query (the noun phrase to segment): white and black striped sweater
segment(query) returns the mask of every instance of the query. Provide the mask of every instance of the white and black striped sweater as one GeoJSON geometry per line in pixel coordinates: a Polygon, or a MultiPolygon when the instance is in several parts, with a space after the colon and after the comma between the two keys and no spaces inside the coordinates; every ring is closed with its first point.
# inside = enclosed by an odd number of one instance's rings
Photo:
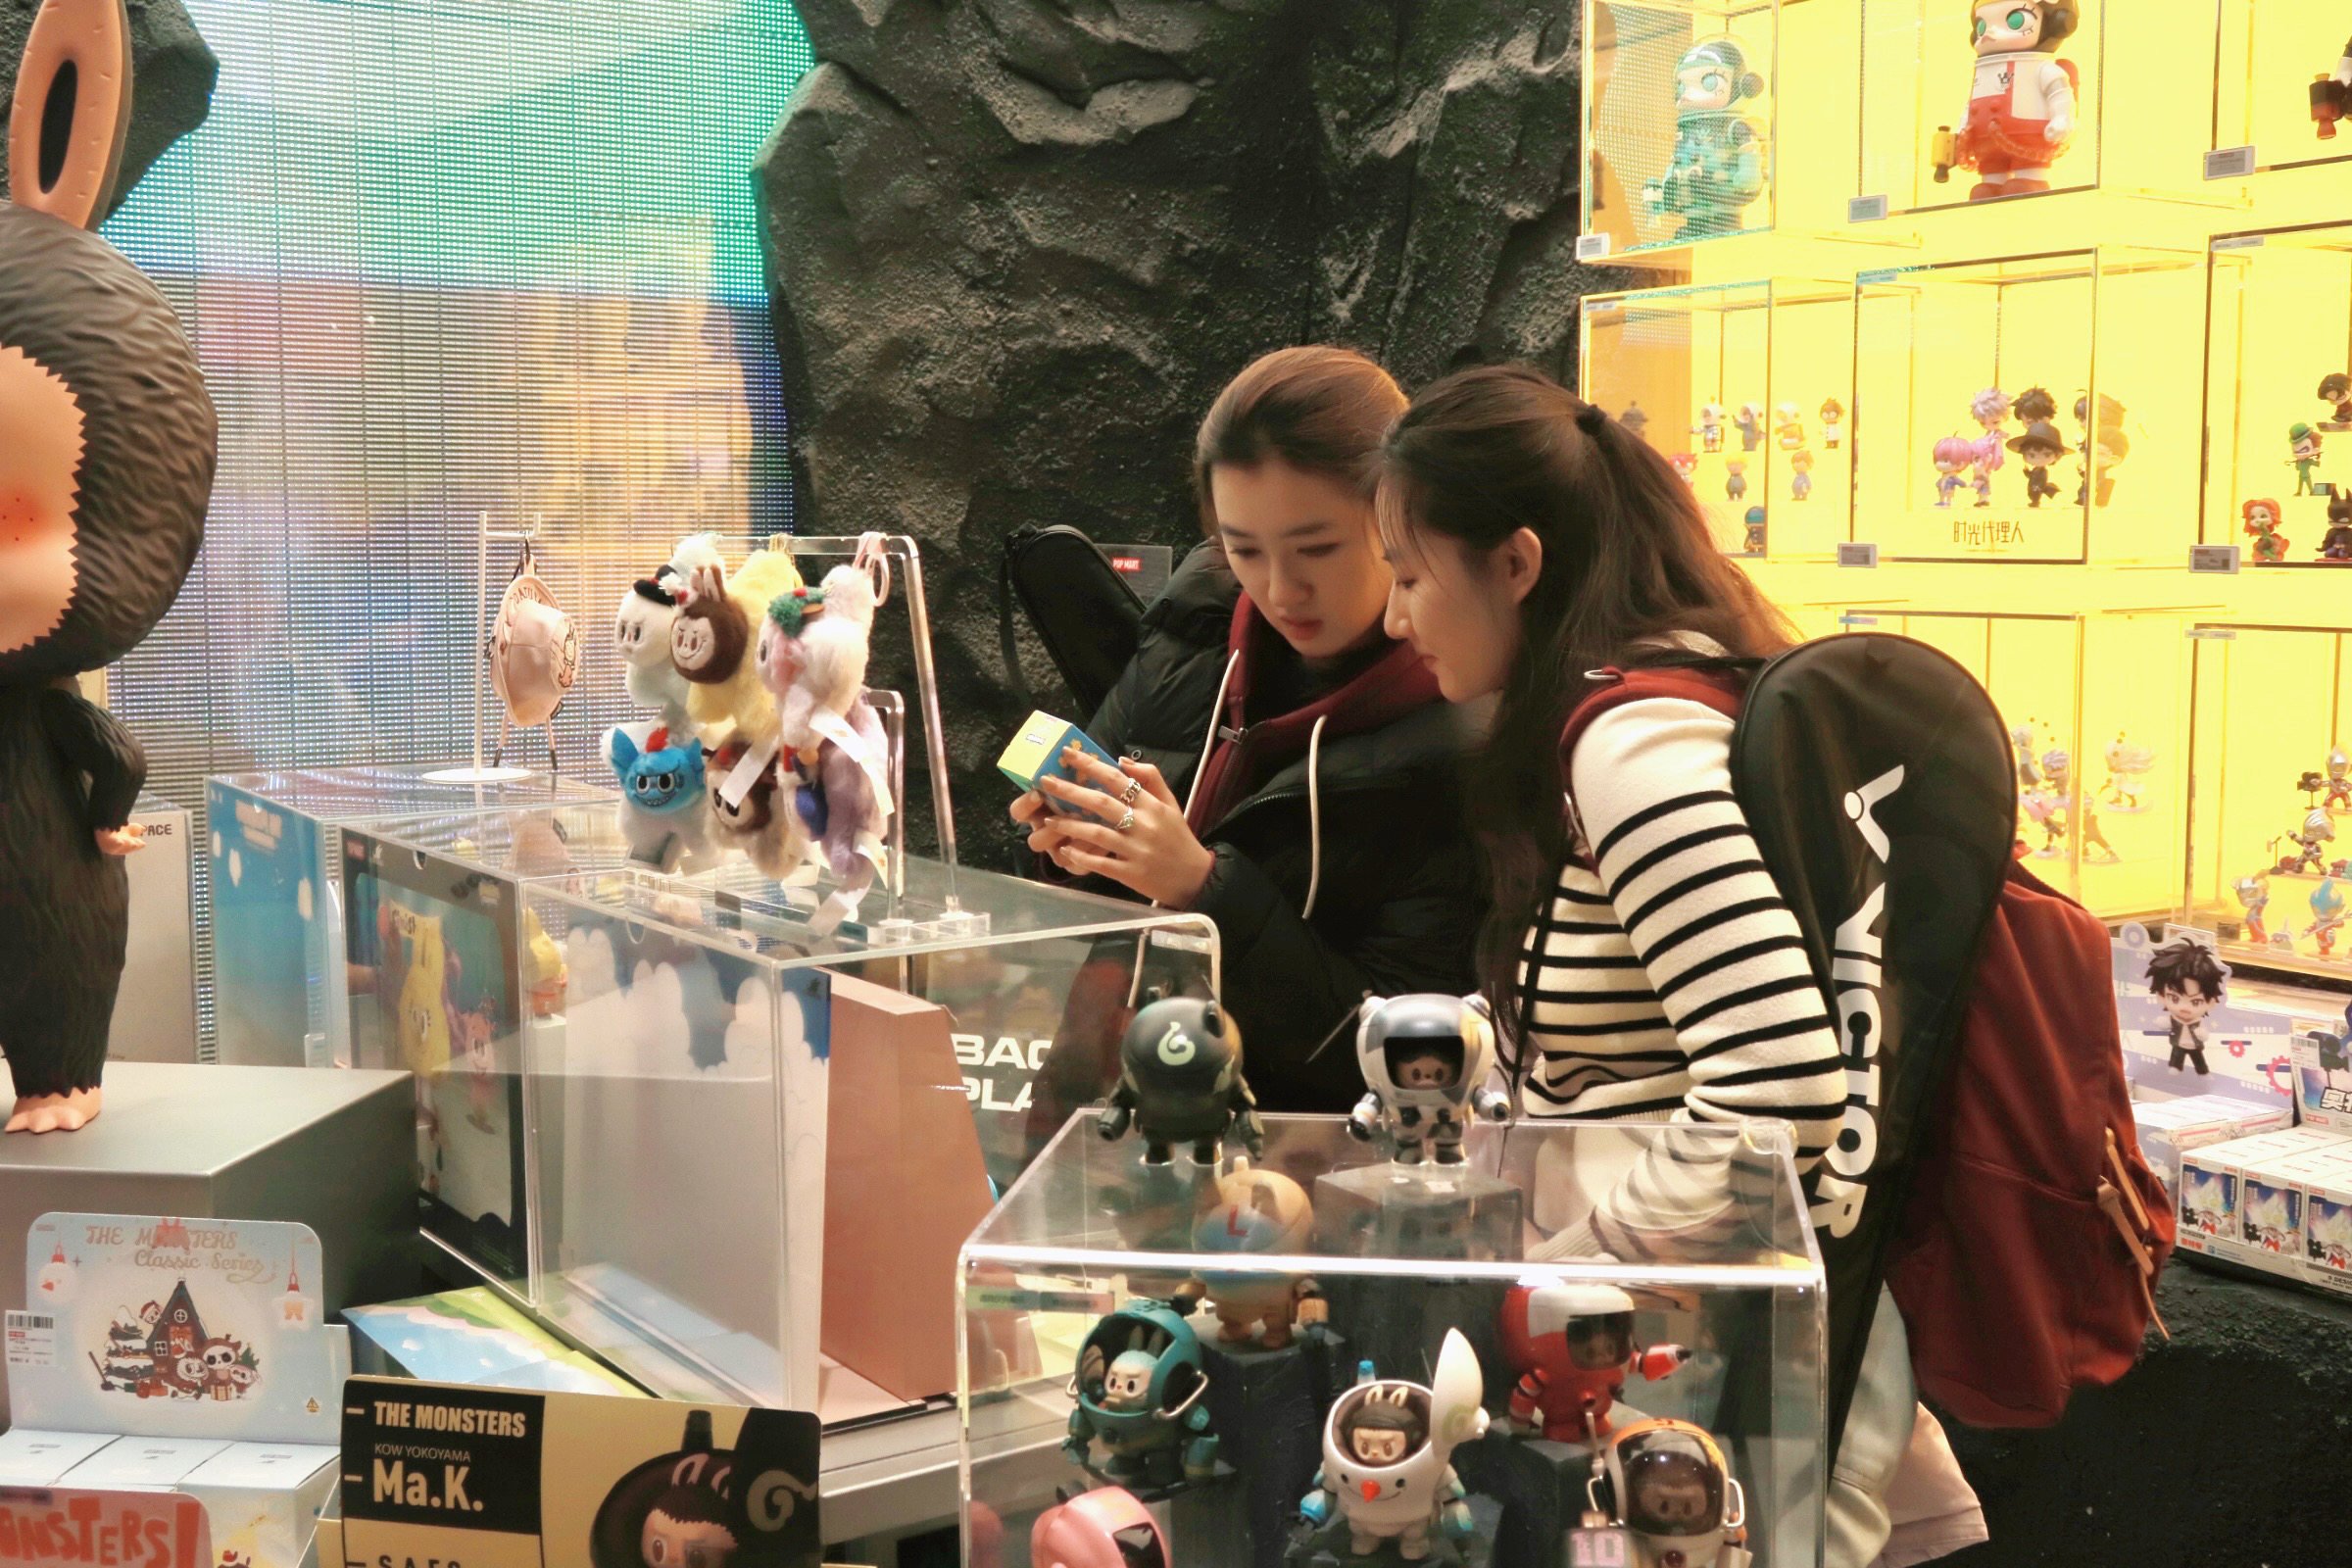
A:
{"type": "MultiPolygon", "coordinates": [[[[1835,1136],[1847,1091],[1833,1022],[1801,945],[1798,924],[1765,867],[1730,782],[1731,718],[1691,700],[1658,697],[1628,702],[1597,715],[1579,740],[1569,767],[1571,817],[1599,873],[1572,855],[1523,949],[1520,982],[1528,1070],[1522,1108],[1531,1116],[1714,1122],[1777,1115],[1794,1125],[1799,1171],[1809,1171],[1835,1136]]],[[[1624,1257],[1643,1253],[1642,1233],[1691,1238],[1731,1204],[1722,1167],[1673,1156],[1669,1146],[1637,1166],[1592,1216],[1544,1249],[1556,1256],[1600,1249],[1624,1257]]]]}

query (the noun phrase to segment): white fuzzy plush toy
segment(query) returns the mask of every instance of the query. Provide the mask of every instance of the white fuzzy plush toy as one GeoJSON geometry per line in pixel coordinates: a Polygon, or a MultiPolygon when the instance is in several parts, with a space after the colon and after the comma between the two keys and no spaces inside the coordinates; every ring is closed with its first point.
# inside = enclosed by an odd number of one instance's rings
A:
{"type": "Polygon", "coordinates": [[[796,676],[777,693],[782,748],[790,753],[807,749],[816,737],[822,713],[844,721],[864,689],[877,598],[873,577],[864,565],[847,564],[828,570],[810,604],[818,612],[810,615],[799,637],[801,664],[796,676]]]}
{"type": "Polygon", "coordinates": [[[622,596],[615,615],[615,643],[624,667],[624,686],[633,704],[656,712],[662,724],[682,730],[688,725],[688,685],[671,662],[671,635],[684,579],[666,564],[652,577],[636,581],[622,596]]]}

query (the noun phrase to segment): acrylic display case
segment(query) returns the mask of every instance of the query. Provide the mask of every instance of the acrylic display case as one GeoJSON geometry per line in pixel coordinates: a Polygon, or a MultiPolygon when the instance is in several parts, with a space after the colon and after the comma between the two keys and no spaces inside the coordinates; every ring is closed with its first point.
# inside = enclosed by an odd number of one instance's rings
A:
{"type": "Polygon", "coordinates": [[[1991,52],[1980,58],[1973,31],[1978,13],[1968,0],[1859,0],[1860,63],[1856,196],[1885,199],[1886,215],[2093,188],[2103,179],[2102,94],[2109,53],[2103,0],[2077,0],[2073,33],[2045,49],[1991,52]]]}
{"type": "MultiPolygon", "coordinates": [[[[541,1320],[660,1395],[815,1409],[829,1421],[896,1411],[953,1388],[955,1248],[1072,1107],[1099,1101],[1110,1086],[1130,1002],[1147,988],[1211,995],[1218,983],[1216,930],[1206,919],[965,869],[954,877],[960,904],[987,918],[964,931],[871,947],[848,927],[819,938],[775,886],[743,867],[712,879],[679,880],[634,870],[532,880],[518,888],[521,967],[559,965],[561,991],[525,1012],[521,1053],[532,1269],[527,1295],[541,1320]]],[[[938,861],[907,859],[903,896],[910,906],[943,906],[952,873],[938,861]]]]}
{"type": "Polygon", "coordinates": [[[2200,623],[2189,630],[2194,675],[2190,769],[2195,783],[2181,920],[2217,934],[2226,957],[2340,978],[2352,977],[2352,930],[2344,925],[2352,891],[2352,761],[2337,762],[2352,752],[2352,633],[2342,629],[2200,623]]]}
{"type": "Polygon", "coordinates": [[[2180,433],[2194,426],[2194,325],[2203,296],[2202,259],[2185,252],[2111,247],[1867,271],[1857,277],[1853,328],[1853,539],[1878,544],[1883,561],[1994,560],[2025,563],[2181,561],[2191,541],[2182,501],[2197,488],[2197,446],[2180,433]]]}
{"type": "Polygon", "coordinates": [[[1592,261],[1770,228],[1774,220],[1774,154],[1781,0],[1586,0],[1582,258],[1592,261]]]}
{"type": "MultiPolygon", "coordinates": [[[[2209,268],[2205,407],[2207,441],[2201,539],[2207,545],[2238,544],[2245,566],[2323,566],[2352,569],[2352,221],[2220,236],[2212,241],[2209,268]]],[[[2352,10],[2340,22],[2352,27],[2352,10]]]]}
{"type": "Polygon", "coordinates": [[[1826,557],[1849,532],[1852,285],[1793,278],[1764,282],[1665,288],[1586,297],[1582,312],[1582,390],[1670,459],[1689,480],[1727,555],[1826,557]]]}
{"type": "Polygon", "coordinates": [[[610,789],[542,774],[489,783],[454,783],[427,767],[364,765],[220,775],[206,783],[220,1061],[247,1065],[326,1065],[344,1054],[347,1031],[340,834],[344,827],[429,814],[452,817],[614,798],[610,789]]]}
{"type": "Polygon", "coordinates": [[[2253,171],[2292,169],[2352,159],[2352,132],[2338,123],[2352,106],[2352,68],[2344,64],[2352,52],[2352,13],[2335,0],[2214,0],[2218,10],[2211,146],[2216,150],[2251,148],[2243,166],[2253,171]]]}
{"type": "Polygon", "coordinates": [[[1986,688],[2011,734],[2019,779],[2019,836],[2028,869],[2108,920],[2168,914],[2175,903],[2186,810],[2187,660],[2183,635],[2188,617],[2178,609],[2093,614],[1974,613],[1868,606],[1840,616],[1843,630],[1893,633],[1928,643],[1952,657],[1986,688]]]}
{"type": "MultiPolygon", "coordinates": [[[[1146,1166],[1133,1141],[1105,1142],[1087,1115],[1072,1119],[963,1250],[965,1564],[1019,1568],[1034,1535],[1125,1521],[1165,1541],[1164,1560],[1197,1568],[1423,1562],[1538,1568],[1564,1563],[1595,1462],[1568,1342],[1635,1363],[1604,1439],[1658,1417],[1691,1455],[1719,1453],[1743,1504],[1748,1550],[1775,1568],[1821,1562],[1824,1274],[1781,1128],[1526,1122],[1472,1130],[1466,1165],[1398,1167],[1351,1139],[1340,1117],[1267,1117],[1261,1157],[1146,1166]],[[1707,1223],[1653,1232],[1659,1254],[1637,1264],[1577,1252],[1586,1219],[1621,1209],[1646,1162],[1661,1158],[1721,1182],[1707,1223]],[[1352,1450],[1325,1467],[1325,1445],[1361,1431],[1367,1371],[1408,1420],[1405,1457],[1378,1479],[1348,1475],[1352,1450]],[[1395,1531],[1431,1518],[1434,1488],[1448,1462],[1467,1508],[1448,1512],[1427,1558],[1403,1557],[1394,1538],[1351,1553],[1350,1525],[1395,1531]],[[1301,1503],[1317,1491],[1330,1523],[1301,1525],[1301,1503]],[[1542,1395],[1515,1401],[1522,1376],[1542,1368],[1542,1395]],[[1364,1192],[1394,1223],[1360,1224],[1364,1192]],[[1365,1485],[1387,1489],[1381,1508],[1359,1501],[1365,1485]]],[[[1679,1543],[1692,1568],[1718,1560],[1690,1537],[1679,1543]]]]}

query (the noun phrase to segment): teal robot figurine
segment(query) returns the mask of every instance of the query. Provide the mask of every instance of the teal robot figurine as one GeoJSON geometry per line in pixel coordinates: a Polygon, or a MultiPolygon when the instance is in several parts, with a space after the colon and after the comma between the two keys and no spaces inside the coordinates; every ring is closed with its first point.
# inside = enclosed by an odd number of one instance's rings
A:
{"type": "Polygon", "coordinates": [[[1205,1403],[1208,1382],[1200,1342],[1178,1302],[1140,1298],[1100,1319],[1083,1342],[1069,1391],[1074,1402],[1062,1447],[1066,1456],[1099,1479],[1124,1485],[1171,1486],[1183,1480],[1201,1481],[1214,1473],[1219,1448],[1205,1403]]]}
{"type": "Polygon", "coordinates": [[[1222,1162],[1224,1138],[1234,1136],[1254,1157],[1263,1152],[1263,1129],[1243,1072],[1240,1029],[1214,1000],[1178,997],[1155,1001],[1139,1011],[1122,1038],[1119,1081],[1098,1120],[1098,1131],[1105,1140],[1120,1140],[1132,1126],[1143,1140],[1145,1164],[1167,1165],[1172,1144],[1190,1144],[1195,1164],[1213,1167],[1222,1162]]]}
{"type": "Polygon", "coordinates": [[[1763,144],[1756,127],[1741,109],[1764,92],[1763,78],[1748,69],[1742,51],[1733,39],[1721,38],[1694,43],[1681,58],[1676,69],[1677,134],[1666,172],[1643,187],[1642,200],[1650,212],[1682,219],[1681,238],[1696,239],[1738,232],[1743,225],[1744,209],[1761,195],[1764,187],[1763,144]]]}

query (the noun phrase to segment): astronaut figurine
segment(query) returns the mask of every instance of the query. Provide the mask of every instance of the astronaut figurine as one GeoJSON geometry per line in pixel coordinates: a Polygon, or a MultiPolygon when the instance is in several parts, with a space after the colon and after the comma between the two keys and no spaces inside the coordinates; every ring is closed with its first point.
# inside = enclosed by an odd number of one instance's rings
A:
{"type": "Polygon", "coordinates": [[[1764,91],[1763,77],[1746,69],[1743,53],[1734,40],[1723,38],[1693,43],[1677,65],[1677,134],[1666,172],[1643,187],[1641,198],[1651,211],[1682,216],[1681,239],[1695,239],[1738,232],[1742,225],[1744,209],[1763,192],[1763,147],[1755,125],[1739,109],[1764,91]]]}
{"type": "Polygon", "coordinates": [[[1700,436],[1702,452],[1715,453],[1722,450],[1724,411],[1719,404],[1709,403],[1701,407],[1698,416],[1699,422],[1691,427],[1691,433],[1700,436]]]}
{"type": "Polygon", "coordinates": [[[1252,1096],[1242,1074],[1242,1044],[1239,1029],[1214,1001],[1180,997],[1153,1002],[1139,1011],[1122,1038],[1120,1079],[1097,1122],[1102,1138],[1116,1141],[1133,1125],[1144,1141],[1146,1165],[1167,1165],[1172,1144],[1192,1144],[1194,1163],[1213,1167],[1221,1162],[1224,1138],[1231,1132],[1254,1157],[1262,1152],[1264,1134],[1252,1096]]]}
{"type": "MultiPolygon", "coordinates": [[[[1350,1554],[1366,1558],[1393,1542],[1397,1556],[1411,1563],[1429,1558],[1442,1539],[1455,1544],[1468,1538],[1473,1527],[1465,1491],[1449,1462],[1455,1447],[1485,1436],[1490,1420],[1483,1406],[1484,1381],[1475,1352],[1458,1329],[1448,1329],[1430,1385],[1374,1377],[1367,1362],[1361,1380],[1334,1403],[1325,1426],[1322,1464],[1300,1508],[1301,1517],[1318,1531],[1338,1516],[1347,1523],[1350,1554]]],[[[1309,1561],[1312,1537],[1291,1548],[1290,1561],[1309,1561]]]]}
{"type": "Polygon", "coordinates": [[[1636,1302],[1625,1291],[1609,1285],[1556,1283],[1513,1287],[1505,1297],[1499,1324],[1505,1359],[1522,1374],[1509,1399],[1508,1414],[1515,1427],[1553,1442],[1582,1444],[1609,1438],[1613,1428],[1607,1416],[1632,1371],[1654,1383],[1689,1362],[1691,1352],[1676,1345],[1638,1348],[1633,1337],[1636,1302]]]}
{"type": "Polygon", "coordinates": [[[1678,1419],[1656,1419],[1628,1426],[1595,1452],[1588,1492],[1589,1509],[1569,1538],[1562,1562],[1625,1564],[1627,1568],[1748,1568],[1753,1559],[1746,1547],[1743,1493],[1716,1442],[1701,1428],[1678,1419]]]}
{"type": "Polygon", "coordinates": [[[1089,1472],[1122,1484],[1174,1485],[1179,1479],[1201,1480],[1214,1473],[1218,1449],[1205,1400],[1208,1383],[1200,1340],[1176,1303],[1140,1298],[1099,1320],[1083,1343],[1069,1391],[1073,1406],[1062,1447],[1067,1457],[1089,1472]]]}
{"type": "Polygon", "coordinates": [[[2075,65],[2051,52],[2078,28],[2080,18],[2077,0],[1982,0],[1970,6],[1976,68],[1971,99],[1957,126],[1936,136],[1935,179],[1945,183],[1953,167],[1976,170],[1980,176],[1968,199],[1975,201],[2050,189],[2051,165],[2066,151],[2075,127],[2078,76],[2075,65]]]}
{"type": "Polygon", "coordinates": [[[1396,1164],[1421,1164],[1425,1142],[1439,1165],[1462,1164],[1465,1124],[1473,1116],[1500,1122],[1508,1117],[1508,1097],[1484,1081],[1494,1056],[1495,1037],[1493,1015],[1484,997],[1414,995],[1391,999],[1367,998],[1358,1012],[1357,1057],[1368,1091],[1349,1115],[1349,1133],[1367,1143],[1383,1130],[1390,1136],[1396,1164]]]}

